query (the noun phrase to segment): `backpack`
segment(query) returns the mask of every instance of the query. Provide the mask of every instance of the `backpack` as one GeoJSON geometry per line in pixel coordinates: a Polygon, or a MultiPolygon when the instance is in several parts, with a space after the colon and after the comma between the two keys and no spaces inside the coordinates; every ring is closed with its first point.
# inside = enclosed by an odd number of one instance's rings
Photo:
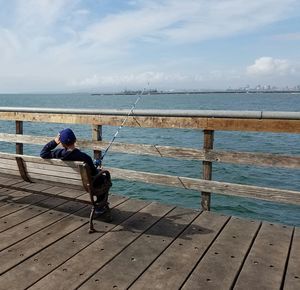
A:
{"type": "Polygon", "coordinates": [[[100,170],[98,174],[93,177],[92,182],[92,195],[97,197],[97,206],[101,207],[106,205],[109,203],[107,202],[108,198],[109,190],[112,185],[110,172],[106,170],[100,170]]]}

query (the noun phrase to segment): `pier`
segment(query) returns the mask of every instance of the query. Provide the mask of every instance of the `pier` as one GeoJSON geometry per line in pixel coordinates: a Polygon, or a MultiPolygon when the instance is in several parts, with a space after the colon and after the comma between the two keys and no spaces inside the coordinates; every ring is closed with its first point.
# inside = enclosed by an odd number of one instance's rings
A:
{"type": "MultiPolygon", "coordinates": [[[[113,179],[123,179],[196,190],[199,190],[199,209],[195,210],[130,198],[114,193],[109,197],[114,220],[109,224],[99,218],[95,220],[96,233],[87,234],[90,208],[88,195],[84,190],[59,184],[59,176],[51,176],[47,182],[34,182],[34,173],[27,172],[28,181],[24,180],[24,170],[11,162],[3,161],[7,153],[0,153],[0,289],[295,289],[300,289],[300,232],[298,227],[235,217],[211,212],[211,195],[215,193],[299,205],[300,195],[299,191],[215,181],[212,178],[213,162],[221,162],[253,166],[276,167],[300,170],[300,157],[295,155],[246,152],[220,151],[214,149],[215,131],[243,131],[300,134],[300,112],[288,112],[167,111],[136,110],[128,119],[126,126],[150,128],[175,128],[199,130],[203,135],[203,149],[173,147],[156,144],[128,144],[115,142],[111,148],[112,152],[191,160],[202,160],[202,176],[194,178],[116,168],[109,168],[113,179]]],[[[23,122],[40,122],[70,124],[90,124],[92,140],[78,140],[78,147],[93,149],[96,158],[105,149],[109,142],[103,140],[102,126],[119,126],[128,112],[112,110],[83,110],[16,108],[0,108],[0,119],[15,122],[15,134],[0,131],[0,141],[15,143],[18,156],[23,156],[23,144],[43,145],[53,137],[29,135],[24,132],[23,122]]],[[[49,167],[40,169],[47,173],[49,167]]]]}

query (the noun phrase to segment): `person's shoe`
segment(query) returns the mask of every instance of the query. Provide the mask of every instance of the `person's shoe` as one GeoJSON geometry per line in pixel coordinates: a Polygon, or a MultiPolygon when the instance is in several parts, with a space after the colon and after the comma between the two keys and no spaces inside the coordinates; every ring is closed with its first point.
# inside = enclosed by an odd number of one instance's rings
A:
{"type": "Polygon", "coordinates": [[[95,210],[95,215],[98,216],[104,214],[107,210],[105,207],[99,208],[100,207],[96,207],[95,210]]]}
{"type": "Polygon", "coordinates": [[[112,217],[111,211],[109,208],[100,216],[101,220],[102,220],[106,222],[112,222],[113,218],[112,217]]]}
{"type": "Polygon", "coordinates": [[[95,213],[96,217],[100,217],[103,221],[110,222],[112,221],[112,218],[111,211],[108,205],[104,206],[106,207],[97,208],[96,206],[95,213]]]}

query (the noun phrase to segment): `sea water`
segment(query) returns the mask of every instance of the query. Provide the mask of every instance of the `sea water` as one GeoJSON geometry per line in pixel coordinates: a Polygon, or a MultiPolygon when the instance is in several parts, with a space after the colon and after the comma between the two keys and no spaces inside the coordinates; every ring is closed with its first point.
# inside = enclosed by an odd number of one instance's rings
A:
{"type": "MultiPolygon", "coordinates": [[[[300,94],[276,93],[257,93],[251,94],[235,93],[211,93],[209,94],[180,94],[144,95],[137,105],[137,109],[222,110],[296,111],[300,112],[300,94]]],[[[132,95],[92,95],[88,93],[78,93],[74,94],[18,94],[0,95],[0,106],[85,109],[130,109],[138,96],[132,95]]],[[[215,131],[214,149],[219,150],[250,152],[261,152],[288,155],[300,155],[300,134],[252,132],[222,131],[215,131]]],[[[216,194],[212,194],[212,211],[232,215],[300,226],[300,206],[269,202],[247,198],[242,198],[216,194]]],[[[213,180],[220,181],[300,191],[300,170],[250,166],[220,163],[213,163],[213,180]]],[[[198,178],[202,176],[202,161],[197,161],[165,158],[142,155],[124,154],[108,152],[103,165],[142,171],[198,178]]],[[[134,143],[194,148],[202,148],[203,134],[201,130],[177,129],[135,128],[125,127],[120,131],[116,142],[134,143]]],[[[137,182],[130,182],[119,180],[113,180],[112,192],[118,193],[132,197],[192,208],[200,208],[200,192],[191,190],[183,190],[173,187],[158,186],[137,182]]],[[[74,130],[78,139],[91,139],[91,125],[55,124],[24,122],[24,134],[49,136],[49,140],[55,136],[59,130],[68,126],[74,130]]],[[[0,121],[0,133],[15,133],[15,123],[11,121],[0,121]]],[[[103,137],[104,141],[110,141],[116,131],[117,127],[103,126],[103,137]]],[[[38,156],[42,146],[24,144],[24,153],[38,156]]],[[[15,144],[0,142],[0,152],[14,152],[15,144]]],[[[88,149],[86,153],[93,154],[88,149]]]]}

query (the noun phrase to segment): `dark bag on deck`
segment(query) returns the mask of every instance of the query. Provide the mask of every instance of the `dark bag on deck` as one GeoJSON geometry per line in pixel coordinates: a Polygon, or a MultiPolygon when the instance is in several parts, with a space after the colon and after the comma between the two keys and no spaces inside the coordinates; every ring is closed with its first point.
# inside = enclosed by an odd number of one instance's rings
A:
{"type": "Polygon", "coordinates": [[[109,190],[112,185],[110,172],[106,170],[100,170],[98,174],[97,175],[93,177],[92,184],[92,195],[97,197],[97,206],[100,207],[107,205],[109,203],[107,202],[108,198],[109,190]]]}

